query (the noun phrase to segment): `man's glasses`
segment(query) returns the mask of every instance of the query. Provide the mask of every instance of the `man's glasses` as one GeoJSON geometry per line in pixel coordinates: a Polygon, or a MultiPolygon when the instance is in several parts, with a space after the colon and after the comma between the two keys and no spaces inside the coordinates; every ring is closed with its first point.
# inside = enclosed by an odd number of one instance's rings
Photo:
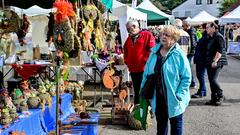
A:
{"type": "Polygon", "coordinates": [[[212,28],[210,26],[206,26],[206,29],[212,28]]]}

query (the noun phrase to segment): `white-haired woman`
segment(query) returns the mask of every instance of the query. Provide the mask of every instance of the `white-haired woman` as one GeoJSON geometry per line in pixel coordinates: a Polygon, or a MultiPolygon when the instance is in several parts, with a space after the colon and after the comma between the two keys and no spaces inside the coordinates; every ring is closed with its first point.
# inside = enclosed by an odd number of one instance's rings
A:
{"type": "MultiPolygon", "coordinates": [[[[157,135],[168,135],[168,120],[170,120],[171,130],[171,135],[182,135],[183,119],[183,114],[190,101],[190,95],[189,88],[191,81],[191,71],[189,63],[187,57],[181,49],[177,42],[179,38],[180,34],[178,29],[174,26],[165,26],[163,29],[161,38],[160,39],[160,43],[151,49],[152,51],[146,64],[143,76],[143,80],[141,84],[141,88],[143,88],[147,79],[149,75],[153,75],[154,73],[155,81],[154,94],[152,98],[152,108],[155,113],[157,122],[157,135]]],[[[140,93],[144,99],[143,92],[141,91],[140,93]]]]}

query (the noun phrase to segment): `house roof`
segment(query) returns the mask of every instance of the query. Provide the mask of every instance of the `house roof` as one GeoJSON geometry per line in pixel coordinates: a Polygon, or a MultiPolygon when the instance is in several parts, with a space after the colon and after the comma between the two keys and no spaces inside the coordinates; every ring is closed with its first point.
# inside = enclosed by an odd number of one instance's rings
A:
{"type": "Polygon", "coordinates": [[[219,12],[220,2],[223,0],[215,0],[211,1],[213,2],[212,4],[208,4],[207,1],[208,0],[202,0],[202,4],[196,4],[196,0],[187,0],[184,2],[183,3],[172,10],[172,14],[175,15],[177,16],[175,17],[190,17],[188,16],[192,17],[199,13],[200,11],[204,10],[208,12],[208,13],[212,13],[210,14],[214,16],[219,16],[219,12]]]}
{"type": "Polygon", "coordinates": [[[180,5],[173,9],[172,11],[179,10],[185,10],[187,6],[188,6],[188,7],[193,5],[193,3],[192,3],[188,0],[187,0],[180,5]]]}

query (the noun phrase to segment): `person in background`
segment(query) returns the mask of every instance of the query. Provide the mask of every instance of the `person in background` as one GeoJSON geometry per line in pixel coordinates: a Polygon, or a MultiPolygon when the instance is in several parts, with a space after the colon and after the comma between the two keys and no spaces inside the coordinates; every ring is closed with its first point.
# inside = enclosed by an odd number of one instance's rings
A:
{"type": "MultiPolygon", "coordinates": [[[[197,38],[195,29],[192,27],[191,26],[185,19],[183,22],[183,29],[189,34],[190,38],[190,46],[191,46],[189,54],[187,56],[188,59],[190,64],[192,70],[192,60],[195,52],[195,48],[197,44],[197,38]]],[[[196,88],[196,85],[195,80],[193,74],[193,70],[192,72],[192,76],[190,88],[196,88]]]]}
{"type": "Polygon", "coordinates": [[[133,84],[134,92],[134,104],[139,104],[139,92],[142,79],[142,77],[145,65],[151,51],[150,50],[155,44],[155,39],[151,32],[144,30],[143,32],[139,27],[139,23],[136,21],[128,21],[126,25],[127,30],[129,34],[129,35],[124,45],[124,61],[128,68],[130,73],[133,84]]]}
{"type": "Polygon", "coordinates": [[[197,92],[190,97],[194,98],[200,98],[206,96],[207,90],[205,82],[206,71],[207,71],[205,63],[206,52],[208,41],[208,35],[206,29],[206,23],[205,23],[201,25],[202,31],[202,37],[198,42],[195,51],[194,58],[193,60],[196,65],[196,75],[199,82],[199,88],[197,92]]]}
{"type": "Polygon", "coordinates": [[[203,26],[199,25],[197,26],[196,27],[196,32],[197,40],[198,42],[200,38],[201,40],[202,36],[202,29],[201,31],[202,27],[203,26]]]}
{"type": "Polygon", "coordinates": [[[179,40],[180,32],[175,26],[170,25],[164,27],[162,35],[160,41],[161,42],[151,49],[152,51],[146,64],[141,85],[141,88],[143,88],[148,77],[146,76],[154,74],[155,78],[155,88],[154,95],[151,101],[151,105],[156,117],[157,123],[157,135],[168,135],[168,120],[170,120],[171,131],[171,135],[182,135],[183,125],[183,114],[190,101],[190,95],[189,88],[191,80],[191,71],[189,63],[187,58],[177,42],[179,40]]]}
{"type": "Polygon", "coordinates": [[[240,42],[240,35],[237,35],[235,40],[236,42],[240,42]]]}
{"type": "Polygon", "coordinates": [[[162,26],[153,26],[147,29],[152,33],[152,34],[155,38],[156,43],[159,43],[160,42],[161,32],[162,26]]]}
{"type": "Polygon", "coordinates": [[[217,81],[219,74],[221,71],[223,67],[223,66],[228,64],[226,56],[226,47],[225,42],[223,37],[218,31],[218,25],[217,25],[214,23],[211,23],[207,24],[207,33],[209,36],[209,41],[207,46],[205,62],[207,67],[208,80],[209,80],[211,91],[211,100],[207,102],[206,101],[206,105],[214,105],[218,106],[221,105],[224,99],[223,91],[217,81]]]}
{"type": "Polygon", "coordinates": [[[187,56],[190,52],[190,47],[191,49],[190,42],[190,37],[188,33],[182,29],[182,20],[178,19],[177,20],[176,18],[175,23],[174,25],[178,28],[180,33],[180,37],[178,41],[178,42],[180,46],[180,47],[186,55],[187,56]]]}

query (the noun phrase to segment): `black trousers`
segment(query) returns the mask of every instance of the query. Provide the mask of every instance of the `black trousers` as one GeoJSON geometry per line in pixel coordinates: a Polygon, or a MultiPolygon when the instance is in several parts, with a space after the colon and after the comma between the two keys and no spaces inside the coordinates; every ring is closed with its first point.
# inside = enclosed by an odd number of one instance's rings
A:
{"type": "Polygon", "coordinates": [[[130,73],[133,85],[134,91],[134,104],[139,104],[139,93],[142,80],[143,72],[132,72],[130,73]]]}
{"type": "Polygon", "coordinates": [[[215,68],[213,68],[210,66],[207,67],[207,72],[210,85],[211,91],[211,99],[213,100],[217,100],[219,98],[223,97],[223,90],[221,89],[219,84],[217,80],[218,80],[218,78],[219,74],[222,69],[223,66],[219,66],[215,68]]]}
{"type": "Polygon", "coordinates": [[[181,114],[177,116],[170,118],[169,118],[168,114],[168,110],[167,106],[168,106],[166,102],[167,102],[163,95],[161,95],[160,93],[156,95],[156,112],[155,112],[157,124],[157,135],[168,135],[168,121],[170,121],[170,129],[171,135],[182,135],[183,125],[183,114],[181,114]]]}

